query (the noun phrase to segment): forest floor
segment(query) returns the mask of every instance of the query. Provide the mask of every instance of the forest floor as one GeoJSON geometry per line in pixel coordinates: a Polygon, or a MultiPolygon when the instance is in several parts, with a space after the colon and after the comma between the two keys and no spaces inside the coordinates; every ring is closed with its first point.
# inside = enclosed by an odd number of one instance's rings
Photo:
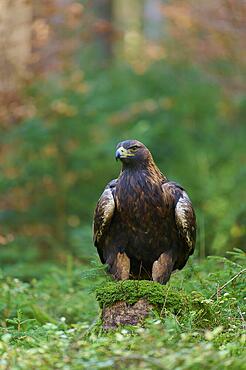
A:
{"type": "Polygon", "coordinates": [[[119,328],[115,331],[105,332],[100,329],[100,312],[95,296],[95,290],[110,280],[101,267],[87,267],[75,264],[70,258],[64,268],[52,265],[43,267],[42,278],[36,278],[37,267],[33,267],[33,277],[28,279],[19,277],[9,271],[3,271],[0,277],[0,369],[29,369],[156,369],[198,369],[245,370],[246,358],[246,323],[244,319],[246,308],[245,289],[246,291],[245,253],[237,251],[228,258],[211,257],[201,261],[191,260],[183,270],[174,274],[165,289],[167,294],[184,293],[193,308],[176,314],[165,304],[160,317],[154,312],[143,327],[139,326],[119,328]],[[207,314],[203,314],[204,304],[208,309],[207,314]],[[199,296],[199,305],[193,305],[199,296]]]}

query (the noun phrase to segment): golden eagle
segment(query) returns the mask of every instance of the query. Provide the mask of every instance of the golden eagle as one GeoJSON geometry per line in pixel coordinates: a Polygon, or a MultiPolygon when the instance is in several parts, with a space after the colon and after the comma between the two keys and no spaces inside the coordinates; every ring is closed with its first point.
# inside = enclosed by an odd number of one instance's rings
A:
{"type": "Polygon", "coordinates": [[[118,143],[116,150],[116,160],[120,159],[122,163],[122,169],[118,178],[112,181],[107,185],[100,198],[95,209],[93,227],[93,240],[103,264],[107,263],[109,271],[116,280],[136,279],[152,279],[163,284],[168,281],[173,270],[182,269],[185,265],[189,257],[194,251],[196,235],[196,227],[195,214],[190,200],[183,187],[176,183],[167,179],[160,171],[156,165],[149,150],[140,142],[136,140],[129,140],[118,143]]]}

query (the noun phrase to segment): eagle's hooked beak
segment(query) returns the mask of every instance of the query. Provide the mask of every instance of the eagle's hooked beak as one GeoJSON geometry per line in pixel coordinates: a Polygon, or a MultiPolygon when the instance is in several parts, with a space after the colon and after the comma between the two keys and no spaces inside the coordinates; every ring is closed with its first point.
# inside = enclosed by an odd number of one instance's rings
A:
{"type": "Polygon", "coordinates": [[[134,156],[134,154],[127,152],[129,151],[122,146],[120,147],[116,150],[115,156],[116,160],[121,159],[122,159],[134,156]]]}

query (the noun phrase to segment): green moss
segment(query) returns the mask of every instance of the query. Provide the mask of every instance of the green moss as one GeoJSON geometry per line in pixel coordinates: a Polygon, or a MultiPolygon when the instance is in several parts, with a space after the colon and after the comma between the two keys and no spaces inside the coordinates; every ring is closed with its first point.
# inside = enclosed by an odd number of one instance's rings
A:
{"type": "Polygon", "coordinates": [[[158,312],[167,310],[176,315],[183,315],[191,311],[197,313],[198,317],[206,317],[211,316],[209,305],[204,302],[204,298],[201,294],[197,292],[187,295],[184,291],[161,285],[155,282],[142,280],[138,281],[136,280],[126,280],[128,281],[112,282],[104,284],[96,289],[96,298],[101,308],[105,306],[110,306],[118,301],[124,301],[130,304],[136,303],[139,299],[144,298],[156,308],[158,312]]]}

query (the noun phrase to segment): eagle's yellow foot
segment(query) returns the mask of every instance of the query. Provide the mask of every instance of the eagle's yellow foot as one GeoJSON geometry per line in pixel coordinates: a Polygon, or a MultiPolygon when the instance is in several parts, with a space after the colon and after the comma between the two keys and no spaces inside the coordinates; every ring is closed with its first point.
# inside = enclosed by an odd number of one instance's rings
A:
{"type": "Polygon", "coordinates": [[[162,253],[158,259],[153,263],[152,270],[152,277],[153,281],[159,282],[161,284],[165,284],[169,279],[172,271],[173,265],[172,257],[168,254],[164,253],[162,253]]]}
{"type": "Polygon", "coordinates": [[[119,252],[116,257],[114,265],[115,265],[115,273],[114,275],[115,279],[120,280],[125,280],[129,279],[130,267],[130,260],[126,254],[127,253],[121,253],[119,252]]]}

